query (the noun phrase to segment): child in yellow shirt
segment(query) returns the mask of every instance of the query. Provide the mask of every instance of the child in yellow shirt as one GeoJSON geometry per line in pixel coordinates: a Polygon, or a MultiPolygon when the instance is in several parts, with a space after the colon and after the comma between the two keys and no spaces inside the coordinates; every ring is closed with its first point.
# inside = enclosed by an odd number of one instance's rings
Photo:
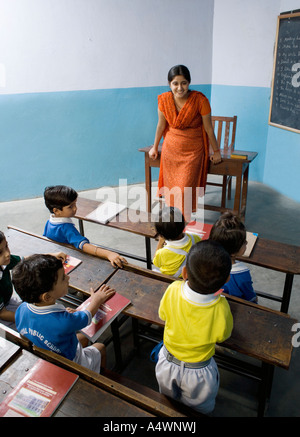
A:
{"type": "Polygon", "coordinates": [[[157,221],[155,223],[155,227],[159,237],[158,243],[153,261],[155,267],[154,269],[164,274],[177,277],[182,277],[182,269],[185,264],[187,255],[193,244],[197,243],[200,239],[199,235],[184,233],[184,230],[186,225],[185,220],[180,210],[174,207],[166,207],[160,211],[157,221]]]}
{"type": "Polygon", "coordinates": [[[165,323],[163,345],[159,353],[157,365],[155,370],[160,392],[193,408],[201,413],[208,414],[213,411],[219,387],[219,374],[217,365],[213,357],[215,350],[215,344],[222,342],[230,337],[233,326],[233,319],[229,305],[225,297],[221,295],[220,287],[229,279],[231,264],[230,256],[218,242],[206,240],[193,245],[187,257],[187,262],[182,272],[183,280],[174,281],[167,289],[160,303],[159,316],[165,323]]]}

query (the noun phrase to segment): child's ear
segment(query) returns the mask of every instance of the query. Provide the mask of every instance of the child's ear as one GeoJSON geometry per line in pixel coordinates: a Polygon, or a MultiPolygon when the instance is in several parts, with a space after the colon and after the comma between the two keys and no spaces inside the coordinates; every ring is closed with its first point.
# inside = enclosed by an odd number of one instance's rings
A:
{"type": "Polygon", "coordinates": [[[49,303],[51,299],[51,295],[47,292],[43,293],[40,296],[40,302],[43,303],[47,304],[49,303]]]}
{"type": "Polygon", "coordinates": [[[182,277],[185,281],[186,280],[188,279],[186,267],[185,265],[182,269],[182,277]]]}
{"type": "Polygon", "coordinates": [[[62,211],[61,209],[57,208],[53,208],[53,214],[57,217],[59,217],[62,211]]]}

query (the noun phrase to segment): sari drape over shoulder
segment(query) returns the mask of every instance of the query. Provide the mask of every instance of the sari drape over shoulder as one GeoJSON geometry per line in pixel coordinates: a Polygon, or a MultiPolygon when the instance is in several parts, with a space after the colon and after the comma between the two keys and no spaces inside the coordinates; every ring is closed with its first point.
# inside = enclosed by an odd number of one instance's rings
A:
{"type": "Polygon", "coordinates": [[[197,211],[197,204],[199,192],[198,188],[203,186],[203,193],[205,189],[209,162],[209,145],[208,138],[203,126],[202,116],[210,113],[211,109],[210,104],[205,95],[197,91],[191,91],[185,104],[179,112],[177,111],[171,90],[158,96],[158,108],[164,115],[168,124],[163,134],[164,140],[162,148],[158,186],[158,195],[165,197],[167,205],[177,207],[183,212],[187,209],[191,212],[197,211]]]}

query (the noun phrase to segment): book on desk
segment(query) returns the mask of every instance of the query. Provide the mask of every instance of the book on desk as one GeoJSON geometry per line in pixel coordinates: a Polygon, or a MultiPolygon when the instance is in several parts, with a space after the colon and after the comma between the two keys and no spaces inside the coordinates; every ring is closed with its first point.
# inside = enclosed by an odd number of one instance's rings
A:
{"type": "MultiPolygon", "coordinates": [[[[95,342],[99,337],[107,328],[120,313],[131,303],[130,300],[116,292],[113,296],[100,306],[95,315],[93,316],[91,324],[81,330],[81,331],[91,342],[95,342]]],[[[80,305],[77,309],[78,310],[88,309],[91,299],[90,297],[80,305]]]]}
{"type": "Polygon", "coordinates": [[[52,415],[80,376],[44,360],[39,359],[32,368],[0,405],[0,417],[48,417],[52,415]]]}
{"type": "Polygon", "coordinates": [[[81,260],[70,255],[67,255],[66,259],[63,264],[64,270],[66,275],[75,269],[78,265],[82,263],[82,260],[81,260]]]}
{"type": "Polygon", "coordinates": [[[102,224],[106,224],[107,223],[113,219],[121,212],[128,207],[125,206],[125,205],[117,203],[110,201],[108,201],[103,203],[86,216],[86,218],[100,223],[102,224]]]}
{"type": "MultiPolygon", "coordinates": [[[[190,222],[186,225],[184,232],[190,233],[194,233],[200,236],[202,240],[205,240],[209,238],[209,236],[211,229],[213,225],[195,221],[190,222]]],[[[245,252],[244,251],[243,257],[248,257],[250,256],[255,244],[259,234],[248,231],[246,232],[247,246],[245,252]]]]}

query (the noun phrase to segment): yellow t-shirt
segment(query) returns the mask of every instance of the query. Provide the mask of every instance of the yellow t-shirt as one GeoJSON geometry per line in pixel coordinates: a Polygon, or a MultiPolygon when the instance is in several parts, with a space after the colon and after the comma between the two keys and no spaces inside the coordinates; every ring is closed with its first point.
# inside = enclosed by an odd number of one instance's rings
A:
{"type": "Polygon", "coordinates": [[[197,362],[207,360],[215,354],[215,344],[223,342],[230,337],[233,326],[233,319],[229,305],[225,297],[217,294],[202,295],[194,291],[188,286],[188,282],[180,281],[174,281],[167,289],[160,303],[159,312],[159,317],[165,322],[164,337],[164,344],[168,351],[178,359],[187,362],[197,362]]]}
{"type": "Polygon", "coordinates": [[[160,272],[167,275],[181,277],[181,269],[185,262],[186,257],[193,244],[198,243],[201,239],[199,235],[193,234],[186,234],[182,239],[174,241],[167,241],[164,247],[156,251],[153,261],[154,266],[158,268],[160,272]]]}

